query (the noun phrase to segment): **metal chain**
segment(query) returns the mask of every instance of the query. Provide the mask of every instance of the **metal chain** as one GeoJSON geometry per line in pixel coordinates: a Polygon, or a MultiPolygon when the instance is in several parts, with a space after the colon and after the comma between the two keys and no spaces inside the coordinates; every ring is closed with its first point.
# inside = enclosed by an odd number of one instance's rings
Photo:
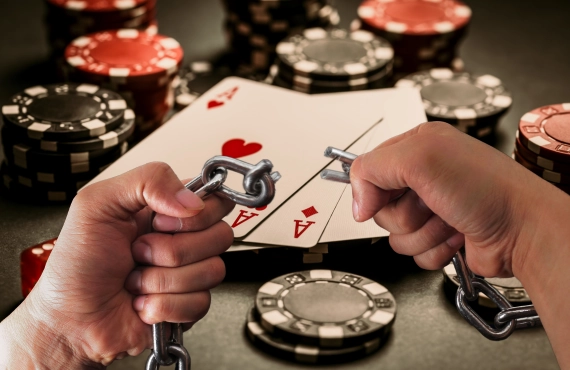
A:
{"type": "MultiPolygon", "coordinates": [[[[486,338],[497,341],[506,339],[516,330],[542,326],[541,321],[533,305],[529,305],[513,307],[510,303],[499,291],[483,278],[473,274],[467,265],[463,248],[452,259],[461,285],[456,292],[455,303],[460,314],[486,338]],[[477,300],[480,293],[484,294],[501,310],[494,318],[493,326],[488,325],[466,302],[477,300]]],[[[321,177],[326,180],[350,184],[350,167],[357,156],[339,149],[328,147],[325,151],[325,156],[341,162],[343,171],[325,170],[321,172],[321,177]]]]}
{"type": "MultiPolygon", "coordinates": [[[[213,193],[229,199],[240,205],[251,207],[259,207],[267,205],[273,200],[275,193],[275,184],[280,178],[280,173],[272,172],[273,164],[268,160],[262,160],[256,166],[237,159],[223,156],[216,156],[206,162],[200,175],[185,185],[186,188],[192,191],[202,199],[213,193]],[[243,184],[245,193],[239,192],[224,186],[229,169],[244,176],[243,184]]],[[[183,333],[182,324],[162,322],[152,325],[153,337],[153,350],[146,362],[145,370],[158,370],[162,366],[169,366],[176,363],[176,370],[190,370],[191,360],[189,353],[183,345],[183,333]]]]}

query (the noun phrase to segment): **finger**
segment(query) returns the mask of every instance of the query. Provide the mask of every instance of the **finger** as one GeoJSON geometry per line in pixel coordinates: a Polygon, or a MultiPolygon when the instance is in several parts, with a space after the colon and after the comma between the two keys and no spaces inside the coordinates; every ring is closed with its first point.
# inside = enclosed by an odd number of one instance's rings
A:
{"type": "Polygon", "coordinates": [[[185,217],[181,218],[168,216],[163,214],[157,214],[153,221],[153,226],[156,231],[167,232],[178,232],[197,231],[204,230],[216,223],[232,211],[235,206],[235,203],[228,199],[216,196],[210,196],[204,200],[205,206],[204,210],[198,214],[191,217],[185,217]]]}
{"type": "Polygon", "coordinates": [[[99,214],[111,214],[118,219],[127,219],[132,215],[139,212],[147,206],[156,212],[170,216],[183,218],[194,216],[204,208],[204,202],[196,195],[186,188],[167,163],[153,162],[141,166],[112,179],[102,181],[86,187],[81,190],[75,198],[73,203],[77,207],[84,207],[91,210],[100,210],[99,214]]]}
{"type": "MultiPolygon", "coordinates": [[[[439,148],[443,143],[450,143],[448,136],[458,134],[455,129],[446,124],[439,122],[422,124],[402,135],[388,145],[382,145],[370,152],[360,156],[355,160],[351,169],[351,185],[357,190],[353,192],[355,204],[354,208],[359,214],[354,217],[359,220],[365,220],[370,218],[388,202],[380,189],[373,191],[374,187],[387,191],[410,188],[421,194],[420,190],[429,189],[432,181],[441,175],[441,164],[446,159],[439,148]],[[424,140],[423,136],[429,135],[430,140],[424,140]]],[[[423,198],[429,206],[427,199],[423,198]]]]}
{"type": "Polygon", "coordinates": [[[415,191],[408,191],[400,198],[389,203],[373,217],[375,222],[381,227],[395,234],[406,234],[414,232],[418,230],[426,223],[433,213],[418,195],[415,191]]]}
{"type": "Polygon", "coordinates": [[[141,267],[134,270],[130,273],[126,280],[125,287],[129,292],[135,295],[148,294],[160,294],[173,293],[177,294],[195,292],[208,290],[214,288],[222,282],[225,276],[225,267],[224,263],[220,257],[216,256],[196,263],[175,268],[159,267],[141,267]]]}
{"type": "Polygon", "coordinates": [[[176,267],[191,264],[215,256],[219,255],[224,252],[231,246],[234,237],[232,228],[226,223],[222,221],[218,222],[206,230],[190,233],[177,233],[173,234],[157,233],[145,234],[140,237],[133,243],[132,252],[135,262],[148,265],[167,267],[176,267]]]}
{"type": "Polygon", "coordinates": [[[193,293],[179,294],[154,294],[137,296],[133,302],[133,307],[138,313],[142,321],[150,325],[162,322],[196,322],[205,316],[209,309],[211,301],[210,291],[202,291],[193,293]]]}
{"type": "Polygon", "coordinates": [[[429,219],[419,230],[409,234],[390,234],[389,239],[390,245],[397,253],[412,256],[418,255],[444,242],[456,233],[456,230],[443,221],[440,217],[434,214],[429,219]]]}
{"type": "Polygon", "coordinates": [[[436,270],[444,268],[450,262],[453,257],[462,247],[464,243],[464,235],[460,233],[457,233],[445,242],[414,257],[414,259],[418,266],[424,269],[431,270],[436,270]]]}

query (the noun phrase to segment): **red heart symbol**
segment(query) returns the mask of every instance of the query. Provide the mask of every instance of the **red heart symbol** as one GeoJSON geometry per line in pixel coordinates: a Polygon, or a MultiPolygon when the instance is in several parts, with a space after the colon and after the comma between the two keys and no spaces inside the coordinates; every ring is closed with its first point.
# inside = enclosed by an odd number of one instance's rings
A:
{"type": "Polygon", "coordinates": [[[250,155],[258,152],[262,149],[262,145],[258,143],[253,143],[245,144],[245,140],[241,139],[231,139],[223,144],[222,149],[222,155],[234,158],[238,158],[250,155]]]}
{"type": "Polygon", "coordinates": [[[216,100],[212,100],[208,102],[208,109],[210,109],[218,107],[224,105],[224,104],[223,100],[222,102],[216,100]]]}

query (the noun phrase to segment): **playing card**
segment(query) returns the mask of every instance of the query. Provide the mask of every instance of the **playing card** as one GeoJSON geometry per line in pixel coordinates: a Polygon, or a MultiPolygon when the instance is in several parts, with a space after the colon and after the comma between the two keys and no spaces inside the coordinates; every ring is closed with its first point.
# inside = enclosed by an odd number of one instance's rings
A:
{"type": "MultiPolygon", "coordinates": [[[[345,149],[376,124],[382,117],[382,111],[378,108],[379,94],[373,91],[333,94],[329,96],[310,96],[239,78],[232,77],[224,80],[190,106],[132,149],[90,183],[116,176],[140,165],[154,161],[167,162],[181,179],[199,175],[204,163],[212,157],[221,154],[241,159],[254,164],[263,159],[270,159],[283,178],[277,183],[275,199],[267,207],[255,209],[239,206],[225,219],[234,229],[235,238],[242,238],[325,166],[330,161],[322,155],[324,146],[332,145],[345,149]]],[[[230,173],[225,185],[243,192],[242,176],[230,173]]]]}
{"type": "MultiPolygon", "coordinates": [[[[314,247],[318,242],[326,225],[347,184],[329,181],[323,181],[317,173],[313,178],[269,217],[249,234],[243,241],[249,243],[254,243],[285,246],[308,248],[314,247]]],[[[378,126],[376,126],[347,149],[352,153],[357,154],[363,153],[378,126]]],[[[338,162],[334,161],[327,168],[341,170],[338,162]]]]}
{"type": "MultiPolygon", "coordinates": [[[[411,129],[419,124],[427,121],[420,94],[417,90],[405,88],[380,90],[384,93],[384,119],[377,127],[366,151],[370,151],[378,145],[387,140],[411,129]]],[[[384,237],[390,235],[387,231],[379,227],[372,219],[362,223],[358,223],[354,220],[352,212],[352,190],[349,184],[345,189],[318,243],[328,243],[338,241],[384,237]]]]}

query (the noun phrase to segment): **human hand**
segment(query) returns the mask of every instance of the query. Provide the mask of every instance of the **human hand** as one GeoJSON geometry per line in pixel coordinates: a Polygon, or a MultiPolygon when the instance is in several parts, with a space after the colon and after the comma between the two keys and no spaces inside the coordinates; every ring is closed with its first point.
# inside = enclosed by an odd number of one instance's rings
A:
{"type": "Polygon", "coordinates": [[[568,201],[565,194],[522,167],[507,156],[479,141],[467,136],[445,123],[432,122],[418,126],[406,133],[387,141],[368,153],[358,157],[351,167],[351,181],[354,200],[353,210],[356,221],[364,221],[373,217],[376,223],[390,232],[390,244],[396,252],[414,257],[419,266],[428,269],[439,269],[446,265],[457,251],[465,244],[468,264],[475,273],[485,276],[513,276],[513,263],[522,266],[533,240],[538,242],[535,230],[546,220],[553,219],[554,213],[545,219],[537,204],[545,204],[544,194],[548,193],[549,202],[563,204],[568,201]]]}
{"type": "MultiPolygon", "coordinates": [[[[47,336],[44,345],[57,353],[65,352],[58,363],[48,368],[73,368],[63,362],[70,361],[84,368],[99,368],[128,355],[137,355],[152,346],[151,324],[164,321],[185,323],[185,330],[205,315],[210,305],[210,290],[221,282],[225,275],[225,266],[218,256],[230,246],[233,240],[233,231],[221,219],[232,210],[234,203],[212,195],[204,201],[186,189],[167,164],[151,163],[112,179],[100,182],[83,189],[74,200],[61,233],[40,280],[31,293],[14,315],[42,329],[47,336]],[[152,221],[153,211],[158,213],[152,221]]],[[[18,325],[9,319],[5,320],[17,329],[18,325]]]]}

